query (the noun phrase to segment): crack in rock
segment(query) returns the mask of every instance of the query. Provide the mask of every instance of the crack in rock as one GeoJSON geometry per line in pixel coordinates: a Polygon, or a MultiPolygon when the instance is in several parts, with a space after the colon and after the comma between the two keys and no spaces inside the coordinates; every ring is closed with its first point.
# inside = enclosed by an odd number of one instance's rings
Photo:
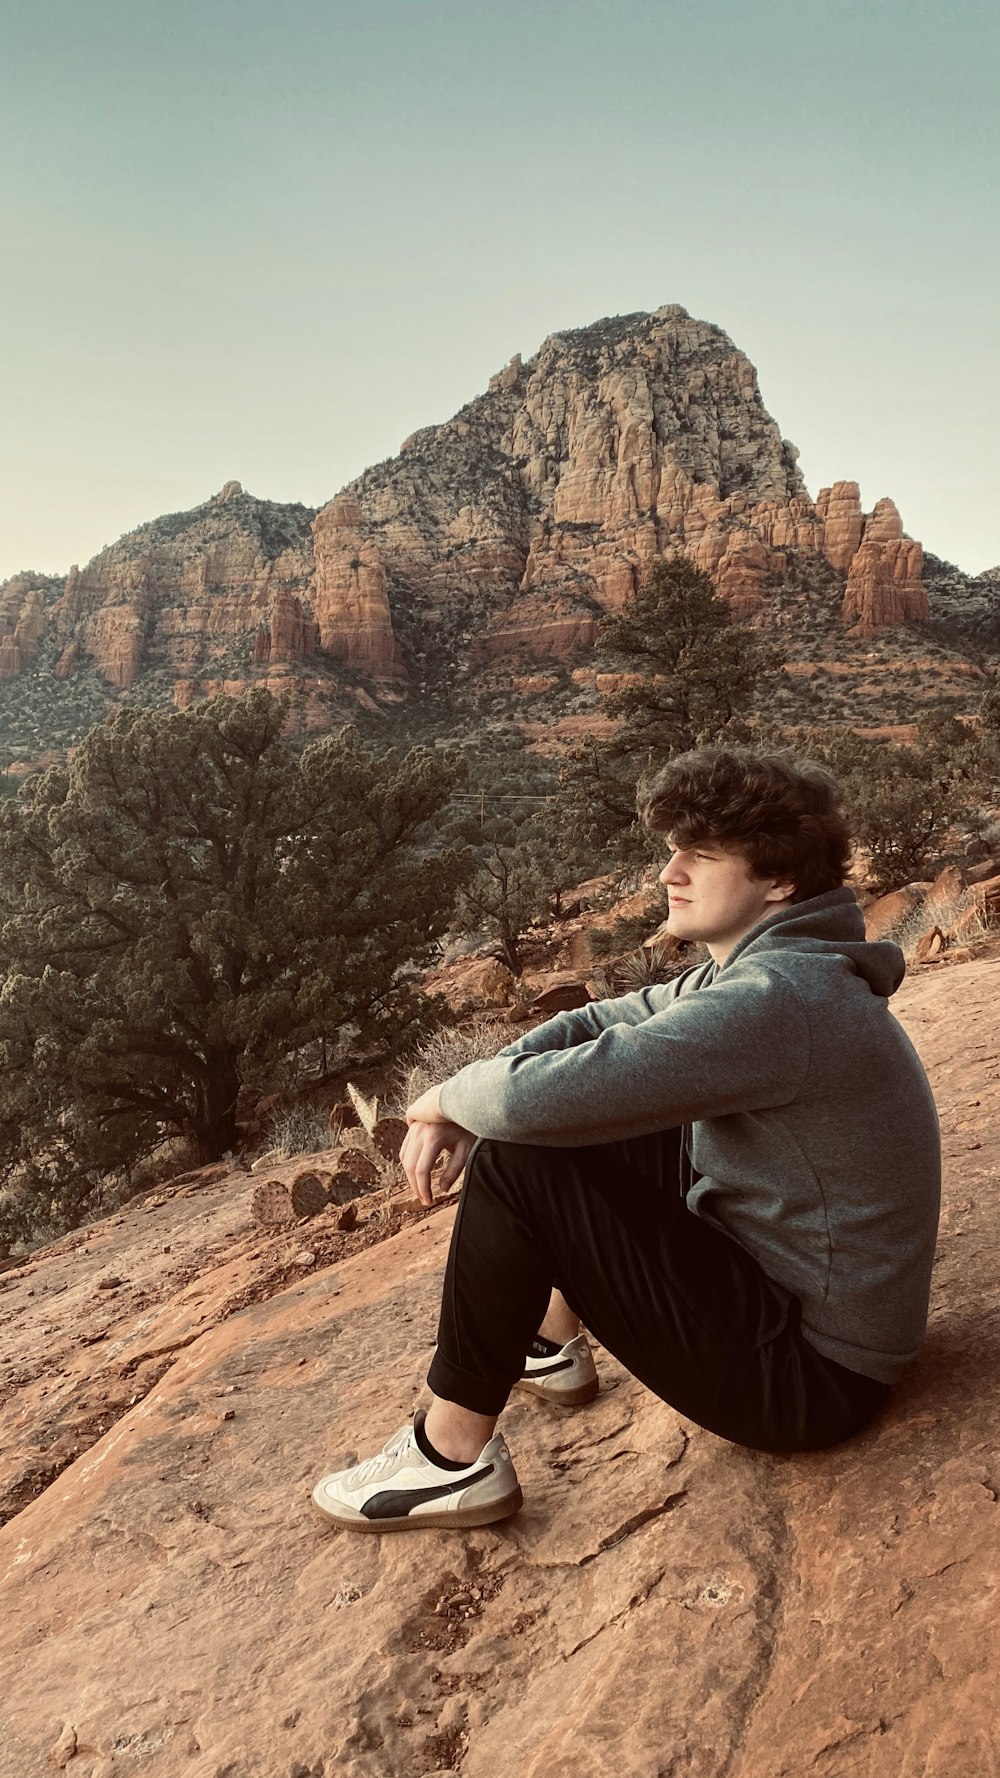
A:
{"type": "Polygon", "coordinates": [[[564,1662],[568,1661],[606,1631],[623,1621],[631,1612],[644,1604],[662,1581],[667,1571],[664,1566],[639,1592],[635,1593],[621,1609],[560,1657],[564,1662]]]}
{"type": "Polygon", "coordinates": [[[596,1559],[607,1550],[616,1547],[644,1526],[675,1510],[683,1504],[687,1498],[688,1489],[684,1488],[667,1496],[663,1502],[640,1511],[599,1541],[596,1549],[584,1555],[576,1565],[582,1568],[596,1559]]]}
{"type": "Polygon", "coordinates": [[[749,1562],[757,1584],[753,1601],[752,1657],[746,1675],[734,1689],[729,1710],[731,1726],[731,1746],[712,1778],[740,1778],[736,1762],[748,1738],[751,1722],[767,1690],[777,1652],[778,1639],[783,1621],[784,1593],[791,1566],[792,1538],[774,1474],[761,1463],[761,1515],[756,1524],[751,1523],[742,1537],[734,1540],[749,1562]]]}

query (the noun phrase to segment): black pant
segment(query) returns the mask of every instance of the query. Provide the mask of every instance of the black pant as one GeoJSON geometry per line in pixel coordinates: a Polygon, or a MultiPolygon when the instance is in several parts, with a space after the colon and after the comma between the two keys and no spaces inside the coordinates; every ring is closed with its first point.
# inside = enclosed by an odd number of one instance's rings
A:
{"type": "Polygon", "coordinates": [[[485,1415],[499,1414],[523,1368],[526,1347],[543,1319],[553,1284],[600,1343],[656,1394],[692,1421],[734,1442],[767,1451],[808,1450],[836,1444],[869,1422],[885,1398],[888,1387],[823,1357],[802,1335],[799,1300],[767,1276],[754,1259],[717,1226],[688,1211],[680,1188],[681,1132],[677,1129],[600,1146],[560,1149],[483,1140],[471,1152],[449,1252],[436,1351],[427,1380],[434,1394],[485,1415]]]}

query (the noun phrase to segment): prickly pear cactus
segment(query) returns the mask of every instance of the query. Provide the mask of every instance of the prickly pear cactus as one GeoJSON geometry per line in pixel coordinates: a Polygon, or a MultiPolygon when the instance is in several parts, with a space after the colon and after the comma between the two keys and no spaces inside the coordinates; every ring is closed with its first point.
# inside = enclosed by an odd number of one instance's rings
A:
{"type": "Polygon", "coordinates": [[[400,1148],[407,1134],[408,1127],[404,1119],[384,1117],[378,1120],[371,1133],[374,1146],[377,1152],[383,1159],[394,1163],[398,1162],[400,1148]]]}
{"type": "Polygon", "coordinates": [[[318,1214],[326,1205],[329,1200],[328,1188],[332,1178],[332,1174],[309,1169],[298,1173],[292,1181],[290,1192],[292,1206],[296,1215],[300,1218],[307,1218],[318,1214]]]}
{"type": "Polygon", "coordinates": [[[379,1168],[371,1158],[354,1147],[342,1151],[339,1156],[337,1170],[338,1174],[346,1174],[362,1187],[377,1185],[380,1181],[379,1168]]]}
{"type": "Polygon", "coordinates": [[[251,1201],[251,1214],[255,1221],[264,1226],[279,1226],[289,1224],[296,1219],[290,1192],[282,1182],[273,1179],[264,1182],[255,1189],[251,1201]]]}

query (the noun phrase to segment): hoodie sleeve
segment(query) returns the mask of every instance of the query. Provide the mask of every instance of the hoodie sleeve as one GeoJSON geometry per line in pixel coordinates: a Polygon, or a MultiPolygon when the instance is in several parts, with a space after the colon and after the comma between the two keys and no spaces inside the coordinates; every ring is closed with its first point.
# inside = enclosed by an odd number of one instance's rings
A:
{"type": "Polygon", "coordinates": [[[518,1038],[498,1052],[499,1057],[533,1054],[572,1047],[592,1040],[607,1028],[617,1025],[635,1025],[657,1016],[682,992],[682,984],[695,985],[692,977],[707,975],[712,965],[699,965],[670,980],[621,997],[590,1002],[581,1007],[556,1015],[518,1038]]]}
{"type": "Polygon", "coordinates": [[[796,989],[782,974],[750,961],[721,973],[699,992],[676,997],[639,1018],[638,1007],[654,990],[598,1006],[624,1008],[629,1015],[566,1047],[547,1047],[540,1053],[521,1049],[468,1065],[445,1082],[439,1094],[443,1116],[481,1137],[547,1146],[588,1146],[636,1136],[706,1118],[780,1106],[794,1099],[810,1066],[809,1020],[796,989]]]}

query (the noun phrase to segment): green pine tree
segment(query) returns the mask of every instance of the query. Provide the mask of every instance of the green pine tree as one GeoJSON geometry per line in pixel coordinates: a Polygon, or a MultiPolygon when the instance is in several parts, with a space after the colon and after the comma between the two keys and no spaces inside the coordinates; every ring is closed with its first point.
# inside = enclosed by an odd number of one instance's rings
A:
{"type": "Polygon", "coordinates": [[[463,769],[457,756],[418,748],[372,760],[349,729],[295,752],[282,737],[287,704],[258,687],[238,699],[221,698],[179,714],[127,709],[89,734],[67,768],[51,768],[0,805],[0,1174],[60,1201],[65,1221],[103,1171],[130,1165],[172,1133],[190,1138],[204,1162],[237,1147],[243,1118],[261,1092],[292,1091],[342,1045],[395,1052],[435,1016],[414,982],[412,966],[428,959],[472,864],[465,848],[435,848],[435,823],[463,769]]]}
{"type": "Polygon", "coordinates": [[[620,686],[602,696],[602,711],[619,722],[609,741],[590,738],[572,752],[562,774],[562,802],[566,820],[591,847],[602,849],[607,859],[636,865],[650,858],[649,842],[636,822],[636,786],[676,754],[707,743],[746,744],[755,734],[749,718],[781,671],[782,652],[749,627],[733,623],[729,604],[716,592],[709,575],[683,558],[656,562],[639,590],[621,611],[603,622],[597,650],[601,668],[625,676],[620,686]]]}

